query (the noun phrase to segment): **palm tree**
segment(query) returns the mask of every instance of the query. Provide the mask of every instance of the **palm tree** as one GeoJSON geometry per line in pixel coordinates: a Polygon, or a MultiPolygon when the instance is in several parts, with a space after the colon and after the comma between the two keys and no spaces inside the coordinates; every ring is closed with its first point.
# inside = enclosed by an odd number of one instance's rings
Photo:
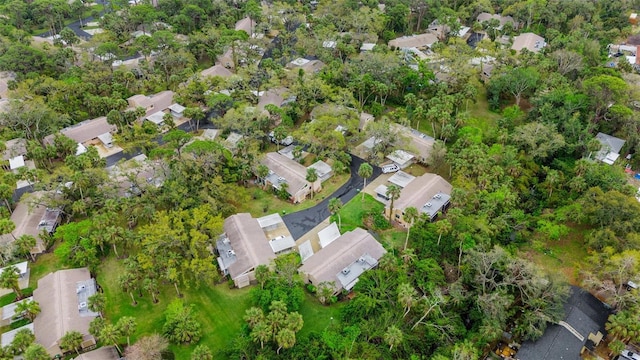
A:
{"type": "Polygon", "coordinates": [[[318,176],[317,171],[315,168],[307,168],[307,171],[306,180],[312,184],[310,184],[311,188],[311,197],[313,200],[314,190],[314,186],[313,184],[318,180],[318,176]]]}
{"type": "Polygon", "coordinates": [[[110,324],[106,324],[102,329],[100,333],[100,340],[104,341],[105,343],[109,343],[114,345],[121,355],[121,350],[118,344],[118,342],[121,336],[121,330],[116,325],[110,324]]]}
{"type": "Polygon", "coordinates": [[[275,336],[278,346],[277,350],[277,354],[279,354],[280,349],[285,348],[283,349],[288,349],[294,346],[296,341],[295,332],[287,328],[283,328],[275,336]]]}
{"type": "Polygon", "coordinates": [[[14,243],[19,254],[20,254],[28,258],[30,256],[32,261],[35,261],[35,257],[31,250],[34,246],[35,247],[37,242],[35,237],[30,235],[24,234],[17,238],[14,243]]]}
{"type": "Polygon", "coordinates": [[[250,337],[251,337],[253,341],[260,343],[262,350],[264,347],[264,343],[268,341],[272,338],[272,330],[270,325],[263,321],[256,324],[253,328],[250,333],[250,337]]]}
{"type": "Polygon", "coordinates": [[[130,346],[130,336],[136,331],[137,325],[135,318],[128,316],[124,316],[118,320],[116,326],[119,330],[119,332],[127,338],[127,346],[130,346]]]}
{"type": "Polygon", "coordinates": [[[41,307],[40,309],[39,303],[33,300],[26,300],[16,304],[15,312],[26,318],[31,322],[33,322],[37,315],[41,312],[41,307]]]}
{"type": "Polygon", "coordinates": [[[252,328],[256,327],[259,323],[264,321],[264,313],[262,309],[257,307],[252,307],[245,311],[244,321],[245,320],[246,321],[250,328],[252,328]]]}
{"type": "Polygon", "coordinates": [[[201,344],[196,347],[191,355],[191,359],[194,360],[213,360],[213,355],[210,349],[207,345],[201,344]]]}
{"type": "Polygon", "coordinates": [[[609,355],[609,356],[613,358],[615,356],[620,354],[626,348],[626,344],[623,342],[619,340],[616,339],[608,343],[609,355]]]}
{"type": "Polygon", "coordinates": [[[145,278],[143,281],[143,286],[144,290],[149,292],[151,294],[153,301],[154,304],[158,303],[158,300],[156,296],[158,292],[158,283],[156,279],[152,278],[145,278]]]}
{"type": "Polygon", "coordinates": [[[405,317],[410,311],[412,307],[416,301],[417,292],[411,284],[407,283],[403,283],[398,286],[398,302],[404,306],[405,311],[403,317],[405,317]]]}
{"type": "Polygon", "coordinates": [[[263,190],[265,189],[266,185],[266,178],[269,174],[269,169],[266,165],[262,164],[261,164],[259,165],[258,165],[256,170],[256,174],[259,180],[262,182],[263,186],[263,190]]]}
{"type": "Polygon", "coordinates": [[[122,291],[130,294],[132,301],[132,305],[135,306],[137,305],[137,300],[136,302],[133,292],[134,288],[135,290],[135,285],[136,279],[131,273],[127,272],[118,277],[118,281],[121,289],[122,291]]]}
{"type": "Polygon", "coordinates": [[[60,348],[67,350],[74,350],[78,354],[83,341],[83,336],[81,332],[75,331],[68,331],[60,340],[60,348]]]}
{"type": "Polygon", "coordinates": [[[17,300],[22,298],[22,293],[20,289],[19,282],[19,269],[12,265],[5,268],[0,274],[0,288],[11,289],[15,292],[17,300]]]}
{"type": "Polygon", "coordinates": [[[435,223],[436,229],[439,235],[437,244],[439,247],[441,239],[441,238],[443,234],[449,233],[452,229],[452,225],[449,220],[445,219],[443,219],[435,223]]]}
{"type": "Polygon", "coordinates": [[[14,231],[16,227],[15,223],[11,220],[7,218],[2,218],[4,219],[0,219],[0,234],[11,234],[12,237],[15,241],[16,239],[12,232],[14,231]]]}
{"type": "Polygon", "coordinates": [[[399,345],[403,340],[403,334],[401,330],[399,329],[394,325],[391,325],[387,330],[384,335],[384,339],[386,343],[390,346],[389,348],[390,352],[392,350],[394,346],[399,345]]]}
{"type": "MultiPolygon", "coordinates": [[[[18,330],[10,344],[7,348],[14,352],[14,354],[19,354],[25,351],[29,346],[31,344],[35,341],[35,336],[30,329],[23,328],[18,330]]],[[[7,358],[14,358],[11,356],[7,358]]]]}
{"type": "Polygon", "coordinates": [[[362,163],[359,168],[358,171],[358,175],[363,178],[364,181],[363,185],[362,194],[362,202],[364,199],[364,190],[366,187],[367,179],[371,177],[373,174],[373,168],[370,164],[366,163],[362,163]]]}
{"type": "Polygon", "coordinates": [[[409,207],[405,209],[403,217],[404,221],[408,222],[411,225],[409,225],[404,245],[403,250],[407,249],[410,232],[410,231],[413,226],[415,221],[419,216],[419,214],[417,208],[413,207],[409,207]]]}
{"type": "Polygon", "coordinates": [[[41,345],[36,343],[32,343],[24,352],[23,357],[26,360],[50,360],[50,356],[45,348],[41,345]]]}
{"type": "Polygon", "coordinates": [[[342,201],[338,198],[331,198],[328,204],[328,207],[331,214],[334,214],[338,216],[338,227],[340,230],[341,226],[341,220],[340,213],[339,213],[343,205],[342,201]]]}
{"type": "Polygon", "coordinates": [[[392,216],[394,207],[394,201],[398,199],[399,198],[401,193],[401,188],[398,186],[393,184],[387,187],[386,196],[390,199],[390,203],[389,222],[393,221],[392,220],[392,216]]]}
{"type": "Polygon", "coordinates": [[[93,312],[98,313],[101,318],[102,316],[102,312],[104,311],[105,305],[105,297],[103,293],[96,292],[96,293],[88,298],[88,306],[89,310],[93,312]]]}

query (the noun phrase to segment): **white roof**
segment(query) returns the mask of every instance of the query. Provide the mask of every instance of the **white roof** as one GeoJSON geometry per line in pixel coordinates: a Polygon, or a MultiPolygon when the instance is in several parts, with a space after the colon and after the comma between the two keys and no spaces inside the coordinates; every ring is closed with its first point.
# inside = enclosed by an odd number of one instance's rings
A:
{"type": "Polygon", "coordinates": [[[112,144],[113,140],[112,134],[108,132],[100,135],[98,135],[98,138],[103,144],[108,145],[112,144]]]}
{"type": "Polygon", "coordinates": [[[317,174],[319,177],[323,177],[327,174],[331,173],[332,169],[330,165],[329,165],[325,162],[321,160],[319,160],[313,164],[308,167],[308,168],[312,168],[316,170],[317,174]]]}
{"type": "Polygon", "coordinates": [[[12,170],[25,166],[25,164],[24,157],[21,155],[13,158],[10,158],[9,161],[10,169],[12,170]]]}
{"type": "Polygon", "coordinates": [[[260,218],[256,218],[261,228],[265,228],[282,223],[283,223],[283,219],[281,217],[279,213],[275,213],[260,218]]]}
{"type": "Polygon", "coordinates": [[[363,43],[360,49],[362,51],[372,51],[373,49],[376,45],[375,43],[363,43]]]}
{"type": "Polygon", "coordinates": [[[164,117],[165,113],[161,111],[158,111],[146,117],[146,119],[158,125],[162,124],[164,121],[164,117]]]}
{"type": "Polygon", "coordinates": [[[296,245],[294,240],[293,237],[289,236],[282,235],[273,239],[269,240],[269,244],[271,247],[274,253],[278,253],[292,248],[296,245]]]}
{"type": "Polygon", "coordinates": [[[402,188],[406,187],[409,183],[415,179],[415,178],[416,177],[401,170],[400,170],[388,179],[389,182],[396,185],[401,187],[402,188]]]}
{"type": "Polygon", "coordinates": [[[460,28],[460,30],[455,34],[459,37],[463,37],[472,29],[469,27],[464,26],[460,28]]]}
{"type": "Polygon", "coordinates": [[[325,48],[335,48],[337,44],[337,42],[335,41],[324,41],[322,46],[325,48]]]}
{"type": "Polygon", "coordinates": [[[304,263],[305,260],[311,257],[314,253],[310,240],[307,240],[307,241],[298,246],[298,250],[301,257],[301,261],[304,263]]]}
{"type": "Polygon", "coordinates": [[[379,194],[384,196],[384,197],[388,196],[386,194],[388,188],[386,185],[382,184],[381,184],[374,190],[376,194],[379,194]]]}
{"type": "Polygon", "coordinates": [[[340,233],[337,224],[334,222],[328,226],[318,232],[319,242],[320,240],[320,245],[323,249],[325,247],[335,240],[340,237],[340,233]]]}
{"type": "Polygon", "coordinates": [[[178,113],[183,113],[186,108],[186,107],[183,106],[179,104],[175,103],[167,107],[172,111],[178,113]]]}
{"type": "Polygon", "coordinates": [[[219,131],[218,129],[205,129],[202,135],[202,137],[208,140],[214,140],[216,137],[219,131]]]}
{"type": "Polygon", "coordinates": [[[412,160],[415,156],[403,150],[397,150],[392,153],[386,156],[388,159],[398,164],[399,165],[403,165],[407,163],[412,160]]]}
{"type": "Polygon", "coordinates": [[[291,62],[292,64],[298,66],[302,66],[310,62],[310,60],[303,58],[297,58],[291,62]]]}
{"type": "Polygon", "coordinates": [[[29,329],[33,334],[34,332],[34,324],[30,323],[19,328],[6,332],[1,335],[1,339],[0,342],[2,347],[6,347],[10,345],[18,332],[23,329],[29,329]]]}
{"type": "MultiPolygon", "coordinates": [[[[19,269],[19,273],[21,276],[27,273],[28,269],[28,263],[27,261],[16,264],[11,265],[14,266],[19,269]]],[[[2,273],[8,266],[0,269],[0,273],[2,273]]]]}

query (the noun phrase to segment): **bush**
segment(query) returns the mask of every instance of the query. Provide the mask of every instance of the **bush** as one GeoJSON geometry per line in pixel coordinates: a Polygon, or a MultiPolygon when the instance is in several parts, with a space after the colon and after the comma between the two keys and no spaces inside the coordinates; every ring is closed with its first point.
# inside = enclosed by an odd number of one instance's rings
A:
{"type": "Polygon", "coordinates": [[[193,305],[186,307],[181,300],[176,299],[169,305],[165,311],[165,323],[162,330],[170,341],[183,344],[197,343],[202,336],[201,325],[196,319],[193,305]]]}
{"type": "Polygon", "coordinates": [[[383,230],[388,229],[392,226],[391,225],[385,216],[381,213],[374,213],[373,216],[373,229],[376,230],[383,230]]]}

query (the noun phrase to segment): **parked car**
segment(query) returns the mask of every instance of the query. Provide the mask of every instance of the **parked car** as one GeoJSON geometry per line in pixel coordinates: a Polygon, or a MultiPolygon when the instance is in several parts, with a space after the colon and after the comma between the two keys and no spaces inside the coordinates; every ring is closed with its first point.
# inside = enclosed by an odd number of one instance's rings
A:
{"type": "Polygon", "coordinates": [[[400,170],[398,166],[395,164],[389,164],[387,165],[383,165],[381,168],[383,173],[389,173],[396,172],[400,170]]]}

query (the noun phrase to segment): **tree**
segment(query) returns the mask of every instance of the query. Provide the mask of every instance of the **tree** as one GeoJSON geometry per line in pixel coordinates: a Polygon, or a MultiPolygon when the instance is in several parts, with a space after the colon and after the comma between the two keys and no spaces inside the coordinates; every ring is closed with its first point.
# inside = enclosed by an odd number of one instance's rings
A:
{"type": "Polygon", "coordinates": [[[19,254],[28,258],[30,257],[32,261],[35,261],[35,255],[30,251],[35,247],[37,242],[35,237],[30,235],[24,234],[18,237],[14,243],[19,254]]]}
{"type": "Polygon", "coordinates": [[[520,106],[521,96],[534,90],[538,83],[539,77],[539,72],[533,68],[517,67],[510,70],[502,76],[491,81],[490,87],[496,89],[500,92],[506,92],[512,95],[515,99],[516,105],[520,106]]]}
{"type": "Polygon", "coordinates": [[[613,358],[615,356],[621,354],[621,352],[625,350],[626,346],[626,344],[618,339],[614,339],[614,340],[609,342],[608,346],[609,352],[609,356],[613,358]]]}
{"type": "Polygon", "coordinates": [[[409,223],[409,225],[404,245],[403,250],[407,249],[410,232],[410,231],[414,224],[415,220],[419,218],[419,213],[416,207],[407,207],[404,212],[403,218],[404,220],[405,221],[409,223]]]}
{"type": "Polygon", "coordinates": [[[194,360],[213,360],[213,354],[209,347],[207,345],[201,344],[196,347],[191,355],[191,359],[194,360]]]}
{"type": "Polygon", "coordinates": [[[151,294],[153,301],[154,304],[158,303],[157,295],[158,291],[158,283],[156,279],[146,277],[143,281],[143,288],[151,294]]]}
{"type": "Polygon", "coordinates": [[[331,281],[332,282],[325,281],[318,284],[316,291],[316,297],[317,295],[319,301],[324,305],[326,305],[330,301],[332,297],[335,292],[335,282],[331,281]]]}
{"type": "Polygon", "coordinates": [[[398,302],[404,306],[405,313],[404,311],[403,318],[410,312],[411,308],[417,300],[417,292],[411,284],[407,283],[403,283],[398,286],[398,302]]]}
{"type": "Polygon", "coordinates": [[[281,349],[288,349],[294,346],[296,341],[295,332],[287,328],[279,330],[275,337],[276,338],[276,342],[278,346],[277,351],[277,355],[281,349]]]}
{"type": "Polygon", "coordinates": [[[96,292],[96,293],[89,297],[88,300],[88,306],[89,310],[93,312],[98,313],[101,318],[102,314],[105,308],[106,302],[105,296],[104,294],[100,292],[96,292]]]}
{"type": "Polygon", "coordinates": [[[60,347],[63,349],[76,351],[77,355],[78,354],[83,341],[83,336],[81,332],[75,331],[68,331],[60,340],[60,347]]]}
{"type": "Polygon", "coordinates": [[[598,75],[587,79],[582,82],[582,86],[584,91],[589,97],[594,114],[593,122],[596,123],[603,119],[610,108],[617,104],[625,104],[628,97],[629,90],[629,86],[625,81],[620,78],[608,75],[598,75]]]}
{"type": "Polygon", "coordinates": [[[50,360],[51,358],[49,354],[45,348],[41,344],[33,343],[26,349],[23,355],[24,360],[50,360]]]}
{"type": "Polygon", "coordinates": [[[134,344],[126,349],[125,354],[126,358],[132,360],[162,360],[162,353],[168,348],[169,344],[167,340],[162,336],[158,334],[153,334],[151,335],[142,337],[134,344]]]}
{"type": "Polygon", "coordinates": [[[20,329],[16,334],[9,347],[13,354],[22,354],[35,340],[35,336],[31,330],[27,329],[20,329]]]}
{"type": "Polygon", "coordinates": [[[389,345],[389,349],[390,351],[394,348],[392,347],[399,345],[403,340],[403,334],[401,330],[399,329],[394,325],[393,325],[388,328],[384,334],[384,338],[385,342],[389,345]]]}
{"type": "Polygon", "coordinates": [[[0,219],[0,233],[3,234],[11,234],[12,237],[15,241],[16,239],[12,232],[14,231],[16,227],[14,222],[11,220],[7,218],[4,218],[0,219]]]}
{"type": "Polygon", "coordinates": [[[163,326],[163,331],[169,339],[169,340],[177,343],[186,344],[194,343],[198,342],[201,337],[201,324],[198,322],[192,306],[185,306],[181,300],[176,299],[168,306],[165,312],[165,322],[163,326]]]}
{"type": "Polygon", "coordinates": [[[16,295],[17,300],[22,298],[22,293],[19,284],[20,272],[18,268],[12,265],[5,268],[0,275],[0,287],[7,289],[12,289],[16,295]]]}
{"type": "Polygon", "coordinates": [[[258,164],[256,174],[259,179],[263,185],[263,190],[265,189],[266,185],[266,178],[269,174],[270,170],[267,166],[263,164],[258,164]]]}
{"type": "Polygon", "coordinates": [[[262,350],[264,347],[264,343],[269,341],[272,337],[272,330],[268,323],[264,321],[262,321],[255,324],[250,333],[250,336],[253,341],[260,343],[262,350]]]}
{"type": "Polygon", "coordinates": [[[393,209],[395,199],[396,200],[400,197],[401,191],[402,189],[398,186],[393,184],[387,187],[386,195],[390,200],[389,217],[389,221],[391,224],[392,219],[393,209]]]}
{"type": "Polygon", "coordinates": [[[187,107],[184,111],[184,116],[190,119],[195,120],[196,120],[196,131],[198,131],[200,122],[206,118],[206,115],[201,108],[197,107],[187,107]]]}
{"type": "Polygon", "coordinates": [[[33,300],[26,300],[16,304],[15,312],[26,318],[31,322],[33,322],[37,315],[41,312],[41,307],[40,309],[39,303],[33,300]]]}
{"type": "Polygon", "coordinates": [[[343,205],[342,201],[337,197],[336,197],[329,200],[328,207],[331,214],[336,215],[337,215],[338,219],[338,227],[340,230],[341,226],[341,222],[340,211],[342,209],[343,205]]]}
{"type": "Polygon", "coordinates": [[[373,174],[373,168],[370,164],[366,163],[362,163],[364,164],[361,164],[358,170],[358,176],[360,176],[364,180],[362,192],[362,202],[364,199],[364,188],[366,188],[367,179],[371,177],[373,174]]]}
{"type": "Polygon", "coordinates": [[[126,316],[121,318],[120,318],[116,324],[116,326],[119,330],[127,339],[127,346],[130,346],[130,336],[135,332],[137,327],[137,323],[134,317],[126,316]]]}
{"type": "Polygon", "coordinates": [[[314,183],[318,180],[318,176],[317,171],[315,168],[307,168],[306,181],[310,182],[311,184],[311,196],[313,199],[314,191],[314,183]]]}
{"type": "Polygon", "coordinates": [[[133,292],[137,285],[136,284],[137,280],[134,275],[129,272],[125,272],[125,273],[118,276],[118,282],[121,289],[124,293],[129,293],[132,300],[132,305],[134,306],[138,305],[133,293],[133,292]]]}
{"type": "Polygon", "coordinates": [[[438,240],[437,245],[439,246],[443,234],[447,234],[452,231],[452,226],[451,222],[447,219],[443,219],[438,221],[435,223],[437,234],[438,232],[438,240]]]}
{"type": "Polygon", "coordinates": [[[118,343],[122,335],[121,330],[119,327],[113,324],[105,324],[103,328],[101,329],[99,338],[106,343],[111,344],[115,346],[119,353],[122,353],[118,343]]]}

